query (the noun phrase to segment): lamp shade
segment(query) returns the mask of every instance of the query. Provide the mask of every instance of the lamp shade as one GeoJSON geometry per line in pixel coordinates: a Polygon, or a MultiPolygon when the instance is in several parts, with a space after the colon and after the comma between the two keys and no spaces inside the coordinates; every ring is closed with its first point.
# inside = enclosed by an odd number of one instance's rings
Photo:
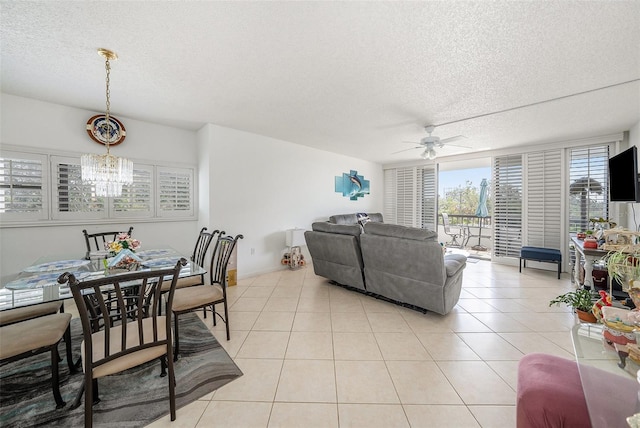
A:
{"type": "Polygon", "coordinates": [[[286,245],[289,247],[303,246],[306,245],[306,240],[305,242],[304,235],[305,229],[299,229],[290,229],[286,230],[286,245]]]}

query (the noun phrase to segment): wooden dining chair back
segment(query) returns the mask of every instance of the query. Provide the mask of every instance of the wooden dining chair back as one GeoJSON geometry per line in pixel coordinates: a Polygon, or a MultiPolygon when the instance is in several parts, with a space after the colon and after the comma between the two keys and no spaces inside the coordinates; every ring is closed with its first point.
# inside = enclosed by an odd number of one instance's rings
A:
{"type": "Polygon", "coordinates": [[[188,262],[182,257],[174,267],[141,271],[83,281],[79,282],[72,273],[62,274],[57,282],[62,283],[68,282],[78,309],[83,331],[83,341],[81,347],[84,376],[85,427],[91,427],[93,419],[93,405],[97,395],[97,379],[134,367],[157,358],[161,359],[162,375],[169,374],[169,394],[171,421],[176,419],[175,392],[175,379],[173,363],[173,344],[171,324],[172,313],[169,309],[174,296],[175,287],[181,267],[188,262]],[[168,293],[162,293],[161,288],[166,281],[171,284],[168,293]],[[161,304],[166,304],[165,315],[160,314],[161,304]],[[111,302],[112,310],[107,307],[113,294],[116,302],[111,302]],[[117,307],[114,312],[113,305],[117,307]],[[97,332],[96,325],[100,328],[97,332]]]}
{"type": "Polygon", "coordinates": [[[234,237],[220,234],[216,241],[210,263],[210,283],[176,290],[172,307],[174,314],[175,346],[174,353],[177,360],[179,352],[179,343],[178,320],[179,315],[196,309],[203,308],[212,312],[213,324],[216,325],[216,316],[220,317],[225,323],[227,340],[230,339],[227,297],[227,267],[234,249],[239,239],[243,239],[243,235],[240,234],[234,237]],[[223,304],[224,315],[218,313],[214,307],[218,304],[223,304]]]}
{"type": "MultiPolygon", "coordinates": [[[[98,251],[104,251],[107,243],[116,240],[117,236],[123,232],[119,231],[115,232],[100,232],[89,234],[86,229],[83,232],[85,240],[86,248],[86,258],[88,259],[91,252],[98,251]]],[[[133,227],[131,226],[126,233],[131,237],[132,235],[133,227]]]]}
{"type": "MultiPolygon", "coordinates": [[[[207,258],[207,254],[211,243],[216,236],[221,233],[225,233],[215,229],[213,232],[207,232],[207,227],[203,227],[200,231],[191,257],[191,263],[194,263],[203,268],[204,268],[207,258]]],[[[177,281],[176,289],[179,289],[192,286],[201,285],[205,282],[204,274],[199,275],[194,275],[181,278],[177,281]]],[[[163,291],[167,291],[168,284],[165,284],[163,291]]]]}
{"type": "Polygon", "coordinates": [[[0,346],[0,363],[4,364],[16,361],[46,352],[50,352],[51,376],[52,388],[57,410],[67,405],[61,396],[59,382],[59,360],[58,345],[64,336],[67,346],[67,360],[70,372],[76,372],[71,353],[71,346],[70,321],[72,317],[70,313],[55,313],[26,319],[0,326],[0,336],[2,340],[2,346],[0,346]]]}

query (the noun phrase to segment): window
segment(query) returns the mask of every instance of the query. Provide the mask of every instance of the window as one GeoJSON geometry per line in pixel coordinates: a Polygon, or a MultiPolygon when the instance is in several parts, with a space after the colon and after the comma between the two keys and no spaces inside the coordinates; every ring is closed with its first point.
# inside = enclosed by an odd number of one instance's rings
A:
{"type": "Polygon", "coordinates": [[[46,219],[48,214],[47,210],[46,175],[46,156],[25,153],[2,151],[0,155],[0,217],[3,221],[10,220],[37,220],[46,219]]]}
{"type": "Polygon", "coordinates": [[[608,144],[599,146],[581,147],[571,149],[570,154],[569,179],[569,232],[577,232],[587,230],[590,217],[609,219],[608,190],[608,168],[609,148],[608,144]]]}
{"type": "Polygon", "coordinates": [[[519,257],[522,240],[522,185],[523,181],[522,174],[522,155],[517,155],[496,157],[493,164],[494,208],[494,257],[519,257]]]}
{"type": "Polygon", "coordinates": [[[194,170],[186,168],[157,167],[158,199],[158,217],[194,216],[194,170]]]}

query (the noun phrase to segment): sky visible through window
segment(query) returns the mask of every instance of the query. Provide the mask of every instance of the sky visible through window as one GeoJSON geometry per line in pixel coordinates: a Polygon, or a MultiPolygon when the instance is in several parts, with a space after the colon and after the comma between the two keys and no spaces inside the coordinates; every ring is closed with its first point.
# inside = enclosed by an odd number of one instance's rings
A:
{"type": "Polygon", "coordinates": [[[491,178],[491,167],[480,167],[482,168],[461,169],[457,170],[443,171],[439,171],[439,187],[438,192],[440,196],[444,196],[445,189],[450,190],[459,186],[461,187],[465,187],[467,181],[471,181],[473,187],[480,189],[480,184],[483,178],[486,178],[490,184],[491,178]]]}

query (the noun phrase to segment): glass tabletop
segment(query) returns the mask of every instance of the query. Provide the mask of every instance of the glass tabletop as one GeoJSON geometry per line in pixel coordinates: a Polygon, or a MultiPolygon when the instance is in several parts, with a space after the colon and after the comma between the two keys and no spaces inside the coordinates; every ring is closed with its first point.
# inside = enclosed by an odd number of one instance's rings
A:
{"type": "MultiPolygon", "coordinates": [[[[120,275],[128,272],[124,271],[114,272],[105,268],[105,259],[98,258],[91,260],[75,257],[45,256],[40,258],[32,265],[26,268],[12,280],[2,284],[0,291],[0,311],[47,302],[72,298],[71,292],[68,285],[59,285],[56,280],[62,273],[71,272],[80,280],[94,279],[100,277],[112,275],[120,275]]],[[[143,260],[138,270],[149,270],[173,267],[182,256],[189,261],[189,256],[183,255],[171,248],[149,249],[134,253],[143,260]]],[[[190,262],[180,270],[180,277],[185,277],[205,274],[207,271],[196,264],[190,262]]]]}
{"type": "Polygon", "coordinates": [[[587,406],[593,428],[628,427],[627,419],[640,411],[640,384],[637,379],[640,366],[637,361],[629,358],[625,348],[621,347],[610,341],[604,325],[599,323],[580,323],[572,328],[572,339],[580,376],[587,406]]]}

